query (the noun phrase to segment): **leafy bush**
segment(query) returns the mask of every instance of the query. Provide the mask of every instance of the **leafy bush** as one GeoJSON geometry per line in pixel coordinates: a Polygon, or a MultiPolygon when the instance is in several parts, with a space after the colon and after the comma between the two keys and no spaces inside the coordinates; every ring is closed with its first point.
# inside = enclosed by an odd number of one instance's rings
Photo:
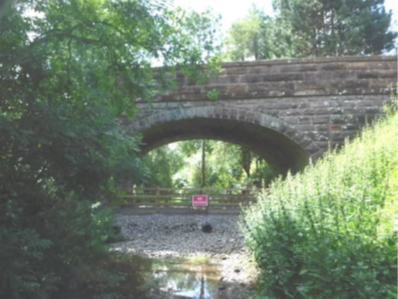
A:
{"type": "Polygon", "coordinates": [[[261,271],[258,280],[260,298],[396,298],[397,286],[397,237],[393,230],[393,215],[397,212],[398,136],[398,113],[389,113],[388,117],[378,121],[373,128],[368,127],[353,141],[347,141],[344,148],[337,152],[329,152],[314,165],[310,165],[300,174],[275,181],[268,190],[259,196],[259,202],[245,211],[241,226],[247,243],[253,252],[257,264],[261,271]]]}
{"type": "MultiPolygon", "coordinates": [[[[158,3],[144,0],[133,1],[87,0],[56,1],[16,0],[0,6],[0,298],[98,298],[143,297],[135,292],[140,279],[130,266],[113,257],[106,244],[112,238],[111,217],[107,210],[95,207],[97,202],[103,202],[114,197],[114,182],[126,176],[135,182],[142,182],[143,169],[137,156],[138,140],[130,135],[120,120],[130,122],[137,111],[134,99],[148,99],[168,85],[160,80],[155,81],[151,63],[156,59],[167,65],[184,64],[194,74],[200,64],[214,60],[212,53],[213,28],[209,18],[196,14],[196,18],[182,17],[180,11],[171,10],[163,0],[158,3]],[[203,25],[197,34],[191,34],[198,25],[203,25]],[[181,26],[181,22],[192,25],[187,28],[181,26]],[[199,33],[207,39],[197,39],[199,33]]],[[[206,79],[207,70],[196,72],[206,79]]],[[[163,76],[170,78],[173,68],[163,76]]]]}
{"type": "MultiPolygon", "coordinates": [[[[114,263],[105,242],[113,235],[111,212],[94,204],[112,195],[110,180],[112,176],[128,170],[134,173],[138,168],[134,155],[137,146],[135,141],[123,134],[113,117],[103,112],[102,118],[98,118],[94,108],[80,111],[78,121],[72,116],[78,113],[70,109],[71,105],[61,104],[54,107],[42,103],[30,103],[30,109],[21,113],[24,117],[20,117],[11,109],[0,112],[0,270],[0,298],[91,298],[116,293],[112,290],[123,281],[124,275],[111,270],[112,266],[102,266],[114,263]],[[125,164],[125,168],[118,167],[121,162],[125,164]],[[129,163],[123,161],[129,158],[129,163]],[[86,290],[90,290],[89,296],[86,290]]],[[[131,284],[131,289],[137,288],[136,284],[131,284]]]]}
{"type": "Polygon", "coordinates": [[[0,251],[0,298],[114,298],[120,298],[127,286],[130,294],[127,298],[134,295],[144,298],[144,294],[139,290],[139,286],[143,283],[141,275],[133,268],[119,258],[110,254],[105,242],[112,233],[113,215],[110,211],[78,199],[71,195],[67,198],[46,197],[34,201],[38,211],[36,215],[27,215],[25,208],[21,207],[25,219],[15,218],[14,227],[4,226],[0,227],[0,243],[5,244],[0,251]]]}

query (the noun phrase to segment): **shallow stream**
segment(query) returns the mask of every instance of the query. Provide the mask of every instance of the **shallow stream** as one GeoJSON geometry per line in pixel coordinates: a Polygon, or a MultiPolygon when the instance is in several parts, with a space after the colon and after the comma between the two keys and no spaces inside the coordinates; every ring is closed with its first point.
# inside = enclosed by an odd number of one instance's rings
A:
{"type": "Polygon", "coordinates": [[[220,274],[219,265],[214,263],[210,263],[206,258],[197,258],[181,259],[177,258],[159,259],[152,259],[139,257],[138,260],[141,271],[146,277],[147,283],[155,285],[164,294],[168,296],[167,298],[216,299],[218,290],[218,282],[220,278],[220,274]]]}

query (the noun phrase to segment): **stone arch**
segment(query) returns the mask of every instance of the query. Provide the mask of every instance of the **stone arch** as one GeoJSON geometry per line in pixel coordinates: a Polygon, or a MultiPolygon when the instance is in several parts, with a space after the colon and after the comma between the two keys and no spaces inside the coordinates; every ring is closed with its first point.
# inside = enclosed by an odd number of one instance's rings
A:
{"type": "Polygon", "coordinates": [[[306,135],[298,131],[291,125],[282,120],[264,113],[221,105],[216,106],[196,107],[174,109],[141,117],[128,124],[128,131],[133,135],[142,134],[142,142],[141,149],[143,154],[162,145],[177,141],[196,139],[212,139],[224,141],[246,146],[251,150],[266,159],[269,164],[279,173],[285,173],[289,170],[295,172],[302,169],[308,162],[310,158],[316,158],[321,151],[317,144],[306,135]]]}

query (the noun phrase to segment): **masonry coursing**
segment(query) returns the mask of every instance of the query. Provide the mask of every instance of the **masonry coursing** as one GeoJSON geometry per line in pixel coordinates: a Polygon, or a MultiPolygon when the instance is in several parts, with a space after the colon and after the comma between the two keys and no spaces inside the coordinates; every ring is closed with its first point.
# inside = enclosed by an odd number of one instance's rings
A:
{"type": "Polygon", "coordinates": [[[134,121],[124,121],[133,135],[142,131],[145,140],[145,132],[151,128],[169,122],[192,118],[228,119],[255,124],[269,128],[283,134],[300,145],[314,158],[319,157],[327,148],[341,145],[347,137],[354,136],[364,124],[382,112],[383,104],[389,101],[397,80],[397,58],[390,56],[371,56],[367,57],[342,57],[290,60],[256,61],[223,64],[222,72],[203,86],[194,85],[186,78],[180,75],[175,78],[180,84],[176,90],[158,95],[150,104],[140,101],[136,102],[140,111],[134,121]],[[207,92],[217,90],[219,94],[217,101],[208,99],[207,92]]]}

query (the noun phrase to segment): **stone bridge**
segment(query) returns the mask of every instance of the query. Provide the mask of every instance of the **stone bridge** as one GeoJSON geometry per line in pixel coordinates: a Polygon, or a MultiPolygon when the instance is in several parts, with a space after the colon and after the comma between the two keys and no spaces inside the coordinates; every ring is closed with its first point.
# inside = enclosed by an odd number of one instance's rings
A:
{"type": "Polygon", "coordinates": [[[329,148],[341,145],[347,137],[353,137],[365,123],[371,120],[382,111],[383,104],[389,101],[397,80],[397,58],[389,56],[369,56],[367,57],[344,57],[224,63],[220,74],[205,85],[195,85],[179,73],[174,79],[180,84],[176,90],[160,95],[150,103],[138,101],[139,113],[134,121],[124,121],[132,135],[142,133],[142,154],[170,142],[193,139],[216,139],[246,146],[266,159],[277,172],[284,173],[289,169],[295,172],[308,163],[309,158],[316,159],[329,148]],[[209,91],[218,93],[218,99],[210,100],[208,96],[209,91]]]}

